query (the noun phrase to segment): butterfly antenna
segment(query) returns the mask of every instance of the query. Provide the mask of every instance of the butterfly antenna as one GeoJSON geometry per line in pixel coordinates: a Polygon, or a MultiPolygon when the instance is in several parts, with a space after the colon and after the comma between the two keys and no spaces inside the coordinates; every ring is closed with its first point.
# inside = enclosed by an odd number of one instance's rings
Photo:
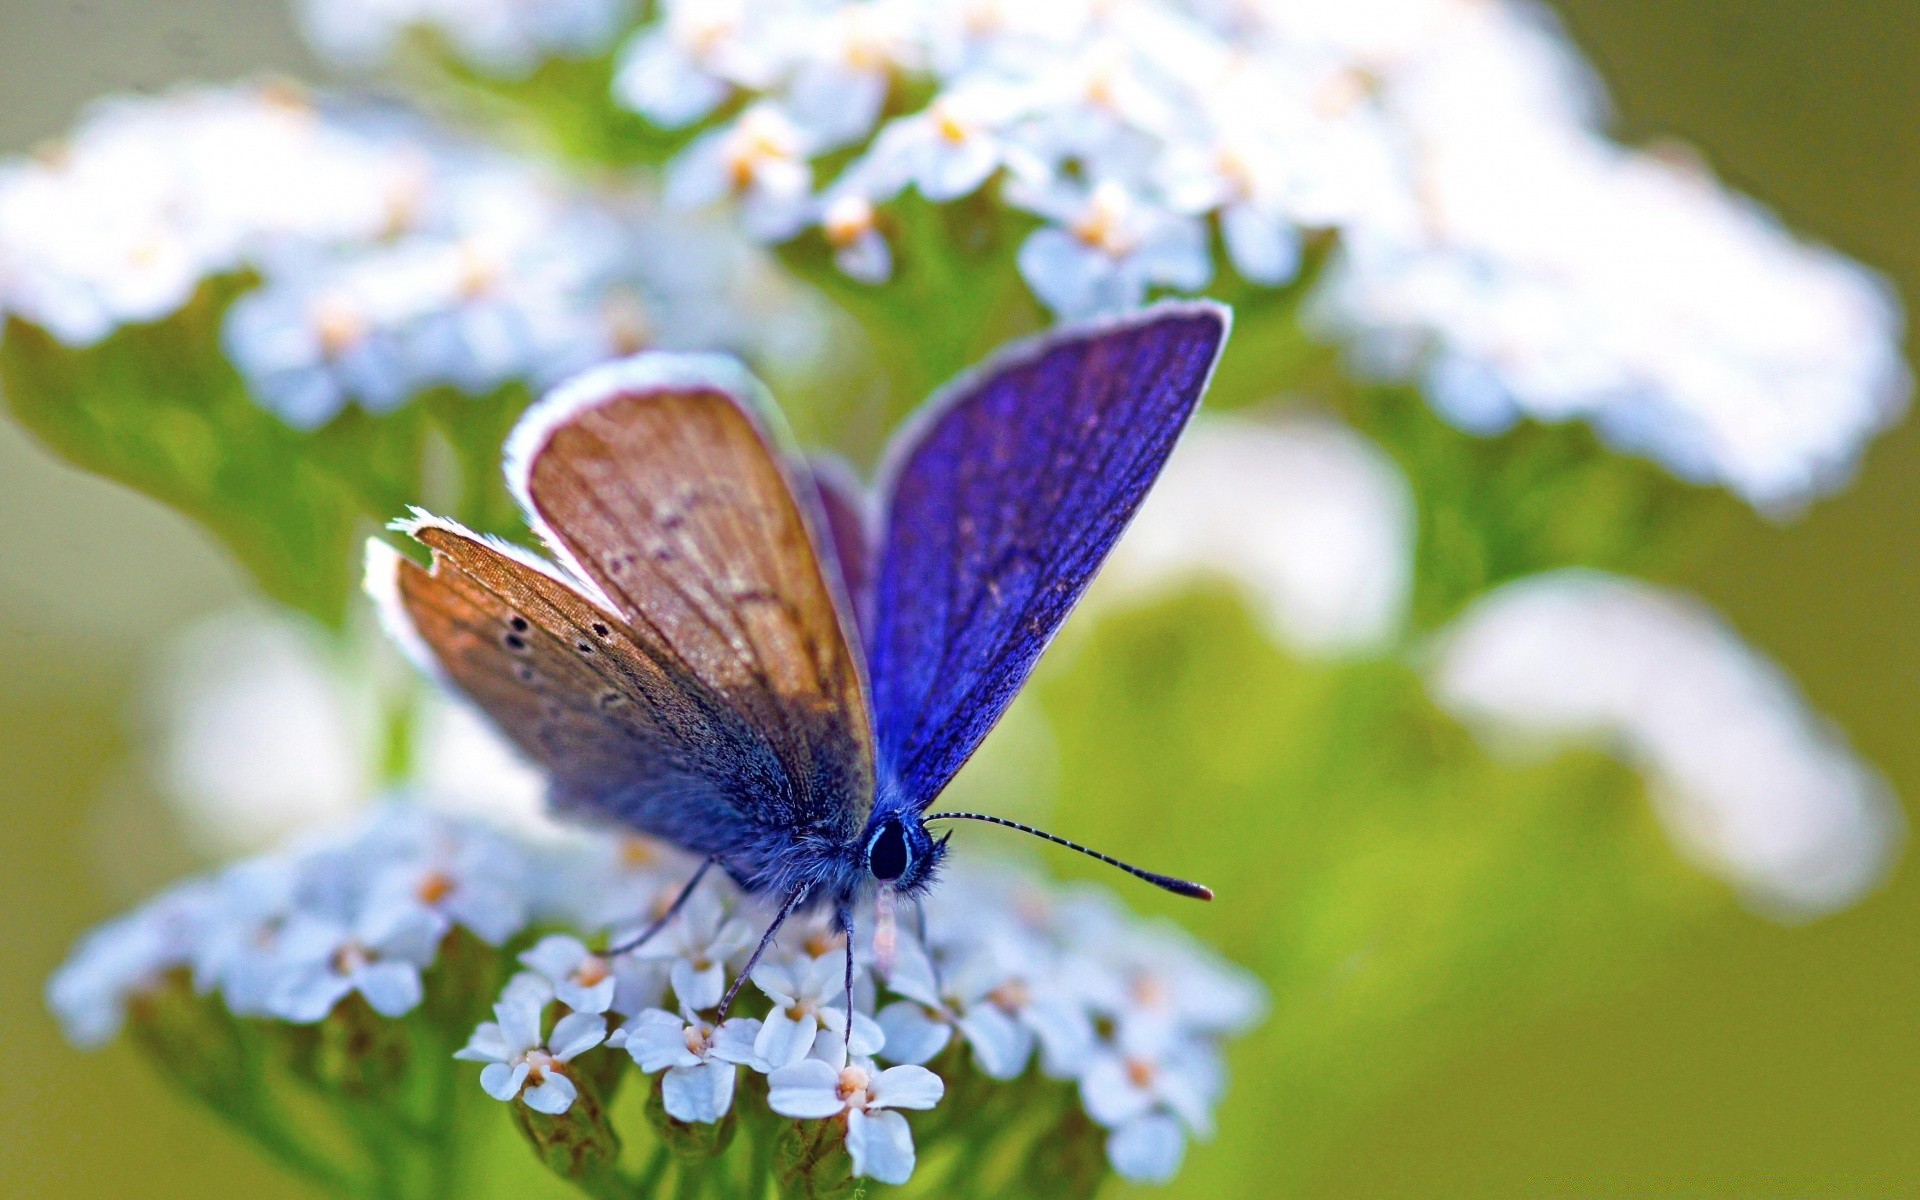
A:
{"type": "Polygon", "coordinates": [[[973,820],[1011,828],[1076,851],[1119,869],[1164,890],[1183,896],[1203,900],[1213,900],[1213,892],[1203,885],[1142,869],[1080,844],[1022,823],[992,815],[966,812],[946,812],[927,815],[924,820],[956,819],[973,820]]]}

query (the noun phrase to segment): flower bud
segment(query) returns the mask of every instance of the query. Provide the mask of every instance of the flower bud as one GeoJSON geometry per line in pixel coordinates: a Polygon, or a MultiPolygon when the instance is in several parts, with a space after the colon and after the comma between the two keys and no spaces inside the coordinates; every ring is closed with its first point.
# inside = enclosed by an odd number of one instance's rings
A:
{"type": "Polygon", "coordinates": [[[197,995],[184,972],[172,972],[156,986],[131,997],[128,1008],[128,1029],[137,1042],[170,1081],[219,1108],[223,1102],[244,1094],[248,1086],[252,1060],[241,1045],[240,1032],[217,997],[197,995]]]}
{"type": "Polygon", "coordinates": [[[852,1160],[844,1148],[845,1119],[792,1121],[781,1131],[775,1144],[774,1161],[776,1183],[780,1200],[834,1200],[852,1195],[857,1187],[852,1172],[852,1160]]]}
{"type": "Polygon", "coordinates": [[[374,1097],[390,1092],[404,1076],[411,1056],[409,1040],[403,1023],[380,1016],[357,993],[343,999],[317,1028],[318,1040],[314,1049],[313,1070],[315,1079],[323,1085],[355,1097],[374,1097]]]}
{"type": "Polygon", "coordinates": [[[620,1141],[608,1122],[604,1102],[589,1080],[569,1071],[579,1090],[568,1110],[558,1115],[543,1114],[519,1102],[511,1106],[516,1123],[543,1164],[554,1173],[571,1180],[586,1180],[610,1171],[620,1152],[620,1141]]]}
{"type": "Polygon", "coordinates": [[[1022,1173],[1031,1186],[1040,1187],[1049,1195],[1068,1200],[1091,1200],[1107,1177],[1109,1168],[1105,1150],[1106,1134],[1077,1103],[1069,1102],[1057,1122],[1033,1143],[1024,1163],[1022,1173]]]}
{"type": "Polygon", "coordinates": [[[716,1123],[689,1123],[673,1118],[665,1109],[663,1095],[664,1075],[653,1081],[648,1093],[646,1108],[647,1118],[663,1144],[678,1158],[693,1160],[717,1157],[730,1147],[739,1124],[735,1112],[730,1110],[716,1123]]]}

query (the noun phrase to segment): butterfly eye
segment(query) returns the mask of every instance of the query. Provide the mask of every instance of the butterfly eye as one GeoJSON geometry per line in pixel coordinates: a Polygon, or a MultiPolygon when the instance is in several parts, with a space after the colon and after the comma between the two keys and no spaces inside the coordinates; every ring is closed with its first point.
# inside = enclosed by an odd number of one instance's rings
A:
{"type": "Polygon", "coordinates": [[[870,873],[879,881],[890,882],[904,876],[911,864],[911,854],[904,830],[898,821],[888,820],[876,831],[868,846],[868,862],[870,873]]]}

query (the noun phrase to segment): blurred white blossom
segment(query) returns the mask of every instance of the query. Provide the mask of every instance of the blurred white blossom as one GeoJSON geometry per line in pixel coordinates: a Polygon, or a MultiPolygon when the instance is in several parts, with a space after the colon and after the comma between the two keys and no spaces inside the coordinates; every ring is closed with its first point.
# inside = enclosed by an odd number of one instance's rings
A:
{"type": "Polygon", "coordinates": [[[1433,688],[1443,704],[1508,746],[1570,739],[1595,741],[1643,768],[1661,817],[1684,853],[1738,887],[1763,909],[1785,917],[1806,917],[1847,906],[1882,880],[1904,835],[1901,813],[1881,776],[1850,751],[1836,731],[1808,709],[1789,680],[1698,603],[1644,583],[1571,570],[1518,581],[1482,599],[1441,637],[1433,665],[1433,688]]]}
{"type": "Polygon", "coordinates": [[[1343,5],[1160,0],[1019,5],[974,0],[738,0],[712,10],[675,4],[628,43],[618,98],[671,127],[692,123],[738,91],[753,100],[742,115],[704,133],[669,169],[677,199],[700,204],[738,194],[753,236],[784,241],[811,219],[833,238],[842,270],[873,283],[891,270],[883,233],[845,217],[914,187],[936,203],[972,194],[999,174],[998,198],[1045,221],[1022,248],[1018,265],[1036,296],[1066,318],[1139,304],[1156,290],[1197,291],[1214,275],[1209,220],[1235,273],[1255,285],[1283,285],[1298,271],[1303,233],[1337,232],[1340,248],[1308,307],[1314,327],[1347,342],[1361,371],[1422,381],[1444,415],[1480,433],[1523,419],[1587,419],[1621,448],[1653,456],[1687,479],[1726,485],[1764,509],[1785,510],[1844,481],[1864,441],[1901,414],[1908,392],[1898,303],[1877,276],[1788,234],[1772,217],[1670,154],[1626,149],[1606,138],[1603,91],[1544,9],[1522,0],[1375,0],[1343,5]],[[803,205],[816,159],[851,143],[860,151],[818,188],[828,202],[803,205]],[[925,104],[883,119],[877,99],[890,84],[925,104]]]}
{"type": "MultiPolygon", "coordinates": [[[[147,705],[155,780],[203,849],[220,856],[264,849],[294,833],[331,824],[370,805],[393,781],[382,779],[385,706],[403,701],[398,668],[382,639],[362,639],[349,650],[296,616],[244,609],[214,616],[182,632],[161,658],[147,705]]],[[[475,813],[542,836],[561,836],[561,828],[542,813],[543,779],[476,712],[436,692],[418,700],[416,749],[404,782],[428,804],[475,813]]]]}
{"type": "Polygon", "coordinates": [[[302,430],[324,425],[350,404],[384,413],[434,385],[482,395],[515,380],[537,389],[596,362],[644,347],[724,348],[803,365],[818,334],[818,314],[745,243],[718,223],[662,214],[643,192],[597,193],[581,189],[519,157],[471,146],[398,107],[306,96],[287,88],[244,86],[106,103],[64,145],[44,158],[0,165],[0,305],[73,345],[91,345],[120,325],[158,320],[179,310],[203,279],[250,269],[262,281],[226,313],[222,347],[259,402],[302,430]]]}
{"type": "Polygon", "coordinates": [[[1096,604],[1158,595],[1199,577],[1235,583],[1274,640],[1301,652],[1323,655],[1375,651],[1391,643],[1400,632],[1411,582],[1414,523],[1412,493],[1396,465],[1376,446],[1328,417],[1298,415],[1272,420],[1233,416],[1203,416],[1187,431],[1089,596],[1096,604]]]}
{"type": "Polygon", "coordinates": [[[341,66],[365,68],[392,56],[403,36],[415,32],[432,34],[475,68],[508,76],[523,76],[549,56],[579,57],[601,50],[623,26],[632,6],[628,0],[302,0],[297,8],[306,36],[323,55],[341,66]]]}

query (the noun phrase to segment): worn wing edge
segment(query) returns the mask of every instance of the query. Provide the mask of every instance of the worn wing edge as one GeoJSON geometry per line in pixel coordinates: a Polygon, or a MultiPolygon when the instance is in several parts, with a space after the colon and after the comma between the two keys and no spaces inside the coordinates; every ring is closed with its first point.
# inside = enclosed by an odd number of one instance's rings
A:
{"type": "Polygon", "coordinates": [[[373,603],[379,625],[408,661],[430,679],[448,689],[457,689],[438,657],[420,634],[401,596],[399,588],[400,572],[409,564],[419,567],[398,550],[380,539],[369,537],[365,545],[363,587],[373,603]]]}
{"type": "MultiPolygon", "coordinates": [[[[876,565],[884,557],[896,486],[911,457],[942,418],[979,391],[988,380],[1004,371],[1039,360],[1059,345],[1088,340],[1114,332],[1147,327],[1166,317],[1211,315],[1219,321],[1220,329],[1214,355],[1196,395],[1204,399],[1232,331],[1233,311],[1227,304],[1207,299],[1162,301],[1125,313],[1063,325],[1003,346],[940,386],[896,429],[876,469],[868,503],[875,526],[876,565]]],[[[1189,423],[1199,406],[1198,399],[1186,416],[1189,423]]]]}
{"type": "MultiPolygon", "coordinates": [[[[379,538],[367,539],[363,586],[374,602],[379,623],[410,661],[441,683],[454,686],[429,645],[420,636],[398,591],[398,574],[404,564],[413,561],[379,538]]],[[[439,529],[488,548],[578,594],[585,601],[600,609],[612,622],[625,624],[617,609],[591,583],[507,540],[472,530],[454,520],[437,516],[412,505],[409,517],[390,521],[388,528],[418,540],[422,529],[439,529]]]]}

